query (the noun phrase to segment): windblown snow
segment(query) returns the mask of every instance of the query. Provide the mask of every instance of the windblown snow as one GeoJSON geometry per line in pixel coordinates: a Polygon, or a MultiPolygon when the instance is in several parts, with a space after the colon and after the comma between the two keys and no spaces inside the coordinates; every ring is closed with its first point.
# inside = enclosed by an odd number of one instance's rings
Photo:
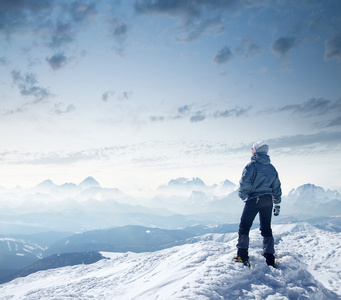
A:
{"type": "Polygon", "coordinates": [[[27,300],[40,299],[161,299],[293,299],[341,299],[341,262],[340,233],[324,231],[307,224],[274,225],[276,255],[282,255],[278,262],[278,269],[267,266],[261,254],[262,238],[257,228],[250,233],[251,244],[250,253],[252,268],[250,269],[232,261],[236,253],[237,234],[223,234],[205,235],[187,244],[155,252],[139,253],[101,253],[107,258],[90,265],[81,265],[38,272],[24,278],[19,278],[0,286],[0,299],[23,299],[27,300]]]}

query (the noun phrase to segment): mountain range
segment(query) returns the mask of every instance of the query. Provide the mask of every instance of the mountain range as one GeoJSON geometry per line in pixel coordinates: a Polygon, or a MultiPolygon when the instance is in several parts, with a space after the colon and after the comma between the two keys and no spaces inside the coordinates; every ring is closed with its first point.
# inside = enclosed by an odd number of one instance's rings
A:
{"type": "MultiPolygon", "coordinates": [[[[243,203],[239,198],[234,184],[227,180],[209,187],[199,178],[180,178],[171,180],[166,184],[159,186],[151,196],[137,197],[130,196],[115,188],[103,188],[93,177],[88,177],[79,184],[69,183],[57,185],[50,180],[45,181],[32,188],[24,189],[18,187],[14,189],[0,188],[0,222],[3,234],[17,234],[22,233],[31,234],[40,232],[53,231],[80,232],[95,229],[100,229],[128,225],[153,226],[170,229],[181,228],[196,224],[217,224],[238,222],[243,208],[243,203]]],[[[334,216],[341,215],[341,195],[336,191],[325,190],[312,184],[306,184],[292,190],[282,198],[281,213],[279,219],[288,218],[300,220],[316,216],[334,216]]]]}

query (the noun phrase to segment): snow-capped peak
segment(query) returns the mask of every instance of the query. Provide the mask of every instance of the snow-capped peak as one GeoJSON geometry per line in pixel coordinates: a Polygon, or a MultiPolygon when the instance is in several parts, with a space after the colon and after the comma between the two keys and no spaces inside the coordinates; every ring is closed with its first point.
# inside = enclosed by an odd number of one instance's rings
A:
{"type": "Polygon", "coordinates": [[[321,187],[313,184],[308,183],[298,187],[299,188],[293,189],[289,192],[288,196],[297,198],[298,197],[313,197],[317,199],[322,199],[326,198],[333,199],[337,199],[341,200],[341,196],[337,191],[325,190],[321,187]]]}
{"type": "Polygon", "coordinates": [[[79,186],[80,187],[83,189],[94,187],[101,187],[100,185],[93,177],[89,176],[80,183],[79,186]]]}

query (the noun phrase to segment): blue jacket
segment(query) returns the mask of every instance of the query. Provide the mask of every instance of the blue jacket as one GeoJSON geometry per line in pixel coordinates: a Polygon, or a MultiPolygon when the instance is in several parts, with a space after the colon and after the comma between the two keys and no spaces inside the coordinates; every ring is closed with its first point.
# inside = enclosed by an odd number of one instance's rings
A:
{"type": "Polygon", "coordinates": [[[240,187],[238,193],[240,198],[244,200],[255,197],[267,194],[272,194],[274,197],[274,203],[278,205],[281,201],[281,197],[282,193],[281,188],[281,184],[276,170],[270,162],[270,157],[266,154],[260,153],[256,153],[251,157],[251,162],[247,164],[243,171],[241,179],[239,183],[240,187]]]}

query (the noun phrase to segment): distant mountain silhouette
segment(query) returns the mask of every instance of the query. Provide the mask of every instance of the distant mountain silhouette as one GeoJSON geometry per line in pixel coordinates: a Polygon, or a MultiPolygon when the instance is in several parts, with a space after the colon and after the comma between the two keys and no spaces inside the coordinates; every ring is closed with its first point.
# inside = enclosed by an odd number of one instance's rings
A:
{"type": "Polygon", "coordinates": [[[0,279],[0,283],[4,283],[12,280],[19,277],[24,277],[36,272],[43,270],[53,269],[61,267],[70,266],[81,264],[91,264],[96,262],[104,258],[100,253],[96,252],[87,252],[83,253],[65,253],[52,255],[41,259],[29,266],[16,273],[4,278],[0,279]]]}

